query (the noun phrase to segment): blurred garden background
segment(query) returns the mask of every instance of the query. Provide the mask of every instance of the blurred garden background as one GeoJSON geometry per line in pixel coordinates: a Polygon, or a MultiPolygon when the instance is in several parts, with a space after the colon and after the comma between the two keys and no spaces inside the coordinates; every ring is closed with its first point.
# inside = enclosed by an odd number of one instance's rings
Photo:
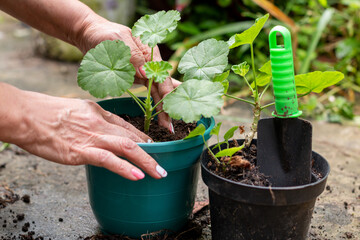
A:
{"type": "MultiPolygon", "coordinates": [[[[159,46],[164,59],[169,60],[175,68],[171,73],[173,77],[179,78],[176,68],[179,60],[187,49],[208,38],[214,38],[227,41],[234,33],[240,33],[252,25],[255,19],[269,12],[271,16],[264,29],[255,42],[255,64],[258,69],[269,60],[268,33],[272,27],[279,24],[288,27],[292,33],[296,75],[312,71],[329,71],[336,70],[344,73],[345,77],[338,85],[328,88],[321,94],[311,94],[301,99],[301,109],[305,112],[304,117],[313,119],[345,124],[360,125],[360,104],[355,104],[360,102],[360,47],[360,0],[294,0],[290,1],[270,0],[105,0],[81,0],[101,15],[110,20],[130,26],[140,17],[145,14],[150,14],[160,10],[178,9],[182,18],[176,30],[159,46]]],[[[74,62],[69,65],[63,65],[63,71],[73,71],[76,75],[76,68],[83,55],[78,50],[62,42],[35,31],[21,23],[17,23],[10,33],[14,38],[29,42],[27,46],[31,47],[33,55],[49,58],[57,61],[74,62]]],[[[246,61],[251,63],[249,44],[230,51],[229,61],[231,65],[246,61]]],[[[238,75],[230,74],[229,78],[231,86],[230,91],[237,96],[245,97],[250,94],[245,83],[238,75]]],[[[7,22],[6,18],[2,12],[0,23],[7,22]]],[[[5,32],[0,34],[0,38],[7,32],[2,26],[1,30],[5,32]]],[[[70,81],[76,85],[76,76],[70,75],[75,78],[70,81]]],[[[73,96],[66,93],[66,89],[60,94],[73,96]]],[[[81,97],[87,97],[86,93],[80,93],[81,97]]],[[[232,104],[232,100],[228,100],[226,104],[232,104]]],[[[253,74],[249,74],[250,81],[253,74]]],[[[269,102],[272,96],[268,95],[269,102]]]]}

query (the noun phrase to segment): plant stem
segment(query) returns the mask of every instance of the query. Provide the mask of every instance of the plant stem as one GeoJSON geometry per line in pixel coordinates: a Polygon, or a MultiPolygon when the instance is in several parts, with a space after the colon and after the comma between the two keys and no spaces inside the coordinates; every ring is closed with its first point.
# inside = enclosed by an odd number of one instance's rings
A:
{"type": "Polygon", "coordinates": [[[259,101],[261,101],[263,96],[264,96],[265,91],[266,92],[270,85],[270,83],[268,83],[262,92],[259,98],[259,101]]]}
{"type": "Polygon", "coordinates": [[[268,107],[275,105],[275,102],[271,103],[261,107],[261,111],[262,110],[268,107]]]}
{"type": "Polygon", "coordinates": [[[153,48],[151,48],[151,60],[149,61],[153,61],[153,48]]]}
{"type": "Polygon", "coordinates": [[[163,110],[161,110],[159,111],[154,114],[153,114],[151,118],[153,119],[154,118],[159,114],[165,111],[163,110]]]}
{"type": "Polygon", "coordinates": [[[254,80],[255,90],[255,94],[254,99],[255,97],[255,102],[257,102],[259,94],[258,96],[258,90],[256,78],[256,71],[255,67],[254,54],[253,43],[250,44],[251,51],[251,55],[252,67],[254,80]]]}
{"type": "Polygon", "coordinates": [[[127,92],[135,101],[139,106],[144,113],[145,114],[146,112],[144,108],[145,107],[145,103],[141,101],[138,97],[131,92],[132,91],[127,90],[127,92]]]}
{"type": "Polygon", "coordinates": [[[254,90],[251,86],[246,77],[245,76],[243,77],[248,86],[254,95],[254,90]]]}
{"type": "Polygon", "coordinates": [[[221,151],[221,148],[219,142],[220,144],[220,139],[219,135],[217,135],[217,139],[218,147],[219,151],[221,151]]]}
{"type": "Polygon", "coordinates": [[[308,95],[312,92],[310,91],[306,93],[301,95],[298,95],[297,98],[300,98],[308,95]]]}
{"type": "Polygon", "coordinates": [[[202,135],[203,141],[209,152],[211,154],[213,158],[217,163],[218,164],[220,165],[221,163],[214,154],[209,147],[205,139],[204,135],[202,135]]]}
{"type": "Polygon", "coordinates": [[[255,107],[253,111],[253,121],[251,126],[250,133],[246,135],[245,140],[245,146],[248,147],[249,147],[254,137],[256,132],[257,132],[258,122],[260,119],[261,107],[259,103],[256,103],[255,107]]]}
{"type": "Polygon", "coordinates": [[[155,110],[158,105],[163,102],[164,99],[178,88],[177,86],[176,88],[175,88],[169,93],[164,96],[166,97],[164,97],[157,103],[156,104],[152,109],[152,111],[155,110]]]}
{"type": "Polygon", "coordinates": [[[225,96],[231,98],[244,102],[248,103],[254,106],[255,106],[255,103],[251,101],[244,99],[233,96],[228,94],[224,94],[225,96]]]}
{"type": "MultiPolygon", "coordinates": [[[[253,43],[250,44],[251,52],[251,57],[253,74],[254,80],[255,90],[254,99],[254,103],[253,105],[255,106],[253,112],[253,121],[250,129],[250,133],[246,135],[244,143],[246,147],[249,147],[257,131],[258,123],[259,119],[260,121],[260,116],[262,108],[261,107],[260,102],[262,95],[259,100],[258,85],[257,87],[256,71],[254,58],[254,54],[253,43]]],[[[264,90],[265,91],[267,90],[267,86],[264,90]]]]}
{"type": "Polygon", "coordinates": [[[151,78],[150,80],[149,78],[148,90],[147,97],[145,101],[145,114],[144,131],[146,133],[148,133],[150,126],[150,125],[152,118],[152,112],[151,97],[151,87],[153,82],[153,78],[151,78]]]}

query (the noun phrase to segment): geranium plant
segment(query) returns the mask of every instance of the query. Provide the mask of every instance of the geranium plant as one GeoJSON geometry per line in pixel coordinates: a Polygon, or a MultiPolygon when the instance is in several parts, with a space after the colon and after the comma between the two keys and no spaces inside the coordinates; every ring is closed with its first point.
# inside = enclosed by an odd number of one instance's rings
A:
{"type": "MultiPolygon", "coordinates": [[[[252,99],[244,99],[228,94],[225,87],[224,96],[253,105],[253,120],[249,131],[246,135],[244,143],[241,146],[229,147],[228,140],[233,136],[235,129],[241,128],[237,126],[233,127],[224,134],[224,141],[220,142],[219,134],[221,123],[211,130],[211,134],[216,135],[218,143],[212,149],[208,149],[210,153],[218,164],[231,162],[231,159],[234,154],[245,147],[249,147],[257,131],[258,124],[262,110],[271,106],[275,103],[270,103],[263,105],[261,101],[264,95],[270,86],[272,77],[271,64],[270,60],[267,62],[257,71],[255,66],[253,45],[255,40],[269,17],[269,13],[257,19],[251,27],[240,34],[236,34],[229,39],[227,48],[232,49],[246,44],[250,45],[251,56],[252,82],[248,80],[247,75],[250,69],[250,65],[246,62],[231,66],[231,70],[236,74],[242,77],[247,85],[251,94],[252,99]],[[221,162],[217,159],[221,157],[227,157],[227,161],[221,162]],[[219,151],[215,154],[211,151],[217,147],[219,151]],[[224,149],[219,148],[222,143],[226,143],[224,149]]],[[[342,80],[344,76],[341,72],[335,71],[328,71],[324,72],[316,71],[305,74],[296,75],[295,80],[296,90],[298,97],[302,97],[311,93],[311,92],[320,93],[323,89],[333,85],[342,80]]],[[[227,82],[226,78],[229,74],[229,71],[216,75],[213,81],[227,82]]],[[[203,126],[198,126],[194,131],[197,135],[203,135],[205,130],[203,126]]],[[[239,131],[243,132],[242,127],[239,131]]]]}
{"type": "Polygon", "coordinates": [[[132,93],[130,89],[134,82],[135,68],[130,62],[131,53],[129,47],[119,40],[102,42],[84,56],[78,72],[78,83],[81,88],[90,92],[94,97],[101,98],[108,96],[117,97],[127,93],[134,99],[144,113],[144,130],[148,133],[152,119],[164,110],[173,119],[181,119],[186,123],[200,120],[202,116],[209,117],[217,114],[223,104],[222,96],[224,92],[223,83],[216,81],[211,81],[217,73],[222,73],[227,66],[227,57],[229,50],[226,42],[213,39],[207,40],[188,51],[181,60],[179,66],[179,71],[184,74],[184,82],[154,105],[150,95],[153,82],[162,84],[169,75],[168,71],[173,68],[167,61],[153,61],[153,51],[155,46],[163,41],[169,33],[175,29],[180,18],[179,12],[173,10],[168,12],[162,11],[152,15],[146,15],[140,18],[133,26],[132,33],[134,37],[139,37],[142,43],[148,45],[151,49],[151,60],[145,64],[143,68],[148,79],[148,87],[147,96],[144,101],[132,93]],[[163,102],[163,110],[156,112],[156,107],[163,102]]]}

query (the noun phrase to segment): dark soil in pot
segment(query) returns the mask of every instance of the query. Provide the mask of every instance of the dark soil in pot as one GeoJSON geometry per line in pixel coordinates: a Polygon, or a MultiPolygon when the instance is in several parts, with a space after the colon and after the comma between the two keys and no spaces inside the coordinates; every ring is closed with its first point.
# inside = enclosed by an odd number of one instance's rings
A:
{"type": "MultiPolygon", "coordinates": [[[[212,172],[217,175],[233,181],[245,184],[257,186],[262,186],[267,187],[271,186],[271,182],[269,181],[269,177],[260,172],[258,167],[256,158],[257,154],[257,150],[256,141],[253,142],[250,147],[242,149],[242,150],[234,155],[231,159],[228,157],[224,157],[217,159],[222,163],[221,165],[217,164],[216,160],[212,158],[207,164],[207,168],[212,172]]],[[[313,176],[317,179],[321,179],[323,176],[312,166],[312,172],[313,176]]],[[[230,147],[238,146],[239,144],[235,141],[230,142],[230,147]]],[[[215,154],[219,149],[214,149],[215,154]]],[[[222,148],[226,147],[222,144],[222,148]]]]}
{"type": "MultiPolygon", "coordinates": [[[[155,142],[162,142],[173,141],[182,139],[187,136],[189,132],[196,128],[196,123],[186,123],[181,120],[172,120],[172,123],[174,127],[175,134],[173,134],[166,128],[159,125],[158,125],[156,120],[152,120],[150,128],[149,131],[150,132],[146,134],[151,137],[155,142]]],[[[144,132],[144,117],[140,116],[134,117],[126,115],[120,115],[123,119],[135,126],[138,129],[143,132],[144,132]]]]}

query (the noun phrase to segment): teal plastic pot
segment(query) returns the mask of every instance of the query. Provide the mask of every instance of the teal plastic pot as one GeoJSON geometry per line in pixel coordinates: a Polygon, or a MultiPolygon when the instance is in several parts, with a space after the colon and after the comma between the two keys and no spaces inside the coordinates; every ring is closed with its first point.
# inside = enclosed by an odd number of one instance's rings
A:
{"type": "MultiPolygon", "coordinates": [[[[137,181],[130,181],[104,168],[88,165],[86,167],[87,180],[90,204],[94,214],[99,224],[102,231],[109,234],[120,234],[137,238],[144,234],[165,229],[176,231],[180,230],[186,223],[192,211],[196,193],[199,171],[199,158],[203,150],[204,145],[202,137],[199,136],[191,139],[167,142],[151,143],[139,143],[138,145],[154,158],[168,173],[168,177],[158,180],[154,179],[147,174],[144,179],[137,181]]],[[[116,114],[127,114],[131,116],[138,116],[142,114],[141,110],[135,102],[130,98],[121,98],[108,100],[98,102],[99,105],[106,110],[116,114]]],[[[207,128],[205,136],[206,141],[210,138],[210,131],[214,126],[215,122],[213,118],[203,118],[198,123],[203,123],[207,128]]]]}

